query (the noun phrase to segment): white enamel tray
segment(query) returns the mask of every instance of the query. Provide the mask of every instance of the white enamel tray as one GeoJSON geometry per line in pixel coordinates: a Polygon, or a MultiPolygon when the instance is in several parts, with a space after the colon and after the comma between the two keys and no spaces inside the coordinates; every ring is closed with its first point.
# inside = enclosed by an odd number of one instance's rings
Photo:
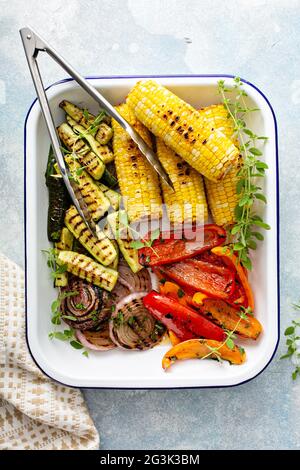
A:
{"type": "MultiPolygon", "coordinates": [[[[257,317],[263,323],[264,331],[257,342],[238,341],[246,347],[247,361],[241,366],[235,366],[210,360],[194,360],[178,362],[167,372],[162,371],[161,360],[169,345],[163,344],[144,352],[114,350],[106,352],[90,352],[88,359],[64,342],[48,339],[48,333],[52,330],[50,306],[56,295],[42,251],[50,246],[47,237],[47,213],[48,197],[44,176],[48,152],[50,143],[38,103],[34,102],[28,113],[25,124],[25,234],[26,256],[26,314],[28,346],[35,361],[42,371],[55,380],[70,386],[105,388],[170,388],[193,387],[217,387],[232,386],[246,382],[258,375],[271,361],[276,349],[279,337],[278,234],[278,165],[276,119],[267,98],[252,84],[245,82],[245,88],[254,106],[260,108],[261,112],[252,113],[250,127],[259,134],[269,137],[264,153],[268,168],[265,189],[268,202],[263,216],[273,229],[266,233],[265,241],[261,243],[253,258],[254,269],[250,276],[255,296],[257,317]]],[[[220,101],[217,92],[217,81],[222,78],[230,82],[231,76],[165,76],[154,78],[168,87],[181,97],[196,107],[205,106],[220,101]]],[[[65,80],[50,86],[47,93],[56,124],[61,123],[65,116],[57,105],[64,98],[97,112],[98,107],[86,93],[72,80],[65,80]]],[[[92,82],[113,105],[123,101],[130,88],[141,77],[114,77],[110,78],[92,77],[92,82]]]]}

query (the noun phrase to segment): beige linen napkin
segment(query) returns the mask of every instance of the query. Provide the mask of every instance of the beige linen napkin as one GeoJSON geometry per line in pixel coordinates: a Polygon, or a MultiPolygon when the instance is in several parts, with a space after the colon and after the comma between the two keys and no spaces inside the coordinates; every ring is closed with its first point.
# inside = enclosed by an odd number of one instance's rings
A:
{"type": "Polygon", "coordinates": [[[0,449],[34,449],[38,450],[47,449],[59,450],[66,449],[98,449],[99,443],[99,436],[89,414],[80,391],[59,385],[48,378],[40,371],[33,361],[29,353],[25,339],[24,306],[24,275],[22,270],[15,264],[0,254],[0,449]]]}

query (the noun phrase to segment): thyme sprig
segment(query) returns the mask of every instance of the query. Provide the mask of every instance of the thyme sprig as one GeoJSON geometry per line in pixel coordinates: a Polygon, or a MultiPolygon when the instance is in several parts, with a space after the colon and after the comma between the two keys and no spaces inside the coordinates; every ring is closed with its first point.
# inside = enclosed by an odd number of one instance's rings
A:
{"type": "Polygon", "coordinates": [[[67,270],[67,266],[64,264],[58,265],[57,262],[57,249],[53,248],[51,248],[47,250],[40,250],[47,255],[47,266],[50,268],[51,272],[51,276],[54,280],[67,270]]]}
{"type": "MultiPolygon", "coordinates": [[[[225,339],[218,347],[214,347],[208,346],[209,351],[205,356],[201,357],[201,360],[205,359],[209,357],[214,356],[217,360],[221,362],[221,356],[220,349],[226,345],[229,349],[233,350],[235,348],[235,344],[234,340],[236,339],[236,332],[242,320],[247,320],[247,315],[251,315],[253,313],[249,307],[247,308],[242,307],[238,313],[239,319],[232,330],[224,330],[226,335],[225,339]]],[[[239,351],[244,354],[244,349],[239,346],[239,351]]]]}
{"type": "Polygon", "coordinates": [[[95,136],[98,130],[100,125],[106,117],[107,115],[104,110],[100,110],[98,114],[96,115],[95,119],[92,119],[87,109],[84,109],[83,112],[84,117],[87,123],[92,122],[89,126],[83,133],[79,133],[79,134],[83,139],[88,134],[95,136]]]}
{"type": "MultiPolygon", "coordinates": [[[[63,300],[69,297],[73,296],[78,295],[79,291],[65,291],[59,293],[58,298],[53,301],[51,305],[51,315],[52,313],[51,321],[53,325],[57,326],[61,325],[61,320],[68,320],[77,321],[76,317],[69,315],[62,315],[61,310],[61,304],[63,300]]],[[[83,349],[83,345],[77,340],[74,334],[74,330],[71,328],[60,331],[55,330],[49,333],[49,339],[57,339],[63,341],[68,341],[73,348],[78,349],[83,349]]],[[[47,257],[47,265],[51,271],[51,277],[54,279],[61,274],[66,271],[66,265],[58,265],[56,261],[57,257],[57,251],[55,248],[51,248],[47,250],[42,250],[43,253],[46,253],[47,257]]],[[[85,350],[81,353],[86,357],[88,357],[88,351],[85,350]]]]}
{"type": "Polygon", "coordinates": [[[235,210],[235,214],[236,222],[230,230],[230,234],[232,241],[232,250],[238,252],[239,260],[243,266],[251,271],[252,265],[251,260],[249,256],[250,250],[255,250],[257,246],[257,242],[264,239],[263,234],[258,229],[270,230],[270,226],[255,212],[254,205],[256,201],[267,203],[267,200],[263,192],[262,187],[257,184],[257,178],[263,178],[268,167],[266,163],[259,158],[263,155],[262,149],[258,147],[258,142],[265,142],[268,137],[256,135],[252,130],[247,127],[245,120],[248,114],[260,110],[257,108],[251,108],[246,102],[247,93],[243,88],[243,83],[239,77],[235,77],[233,87],[228,88],[223,80],[218,81],[218,90],[229,117],[234,121],[234,133],[240,144],[240,151],[243,158],[241,165],[237,173],[238,180],[237,184],[238,204],[235,210]]]}
{"type": "MultiPolygon", "coordinates": [[[[299,376],[300,378],[300,319],[296,320],[293,320],[290,326],[286,328],[284,334],[286,337],[286,342],[287,350],[285,354],[280,357],[280,359],[284,359],[289,358],[295,367],[292,373],[292,379],[295,380],[299,376]]],[[[300,304],[294,304],[293,306],[295,310],[300,310],[300,304]]]]}

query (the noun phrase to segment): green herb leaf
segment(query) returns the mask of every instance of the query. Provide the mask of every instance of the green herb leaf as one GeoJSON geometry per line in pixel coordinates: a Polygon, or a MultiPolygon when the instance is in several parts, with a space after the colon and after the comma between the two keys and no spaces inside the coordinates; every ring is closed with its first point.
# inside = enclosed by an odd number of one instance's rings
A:
{"type": "Polygon", "coordinates": [[[296,329],[292,326],[291,326],[287,328],[286,329],[284,333],[285,337],[286,336],[294,334],[295,330],[296,329]]]}
{"type": "Polygon", "coordinates": [[[185,293],[180,287],[177,292],[177,294],[179,298],[183,298],[185,295],[185,293]]]}
{"type": "Polygon", "coordinates": [[[249,147],[249,152],[254,155],[257,156],[262,156],[262,152],[258,149],[255,147],[251,147],[250,149],[249,147]]]}
{"type": "Polygon", "coordinates": [[[135,240],[131,242],[130,243],[130,247],[136,249],[140,249],[144,247],[145,247],[145,243],[139,240],[135,240]]]}
{"type": "Polygon", "coordinates": [[[252,232],[252,236],[253,236],[259,240],[262,241],[264,240],[264,236],[259,232],[252,232]]]}
{"type": "Polygon", "coordinates": [[[72,340],[70,343],[71,346],[75,349],[82,349],[83,347],[83,346],[80,342],[76,340],[72,340]]]}
{"type": "Polygon", "coordinates": [[[226,346],[230,349],[233,350],[235,345],[233,340],[231,338],[227,338],[226,342],[226,346]]]}

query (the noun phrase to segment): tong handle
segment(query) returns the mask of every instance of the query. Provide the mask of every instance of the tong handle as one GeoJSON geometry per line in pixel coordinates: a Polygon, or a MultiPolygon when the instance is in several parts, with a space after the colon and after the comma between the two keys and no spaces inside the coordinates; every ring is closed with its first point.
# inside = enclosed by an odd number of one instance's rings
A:
{"type": "Polygon", "coordinates": [[[77,210],[86,223],[88,227],[93,234],[96,234],[96,227],[91,218],[85,203],[82,198],[78,185],[72,180],[70,180],[61,149],[54,122],[39,69],[37,59],[38,51],[45,51],[45,45],[41,39],[29,28],[22,28],[20,32],[28,64],[36,91],[42,112],[48,131],[56,160],[70,196],[77,210]]]}

